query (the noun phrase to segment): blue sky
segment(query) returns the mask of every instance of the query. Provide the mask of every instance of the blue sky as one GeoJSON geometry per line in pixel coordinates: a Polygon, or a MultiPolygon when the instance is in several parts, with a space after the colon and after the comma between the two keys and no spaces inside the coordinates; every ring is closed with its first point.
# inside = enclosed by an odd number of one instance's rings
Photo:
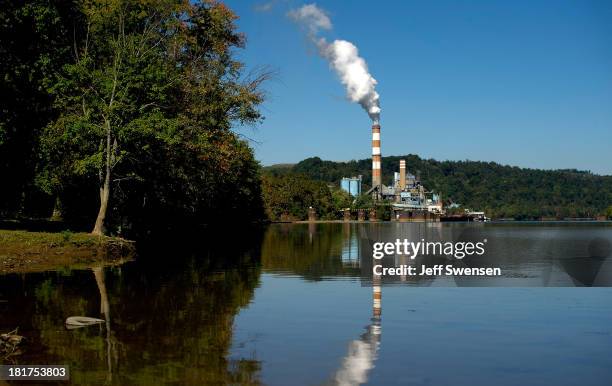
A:
{"type": "MultiPolygon", "coordinates": [[[[417,154],[422,157],[443,160],[483,160],[524,167],[550,169],[573,168],[612,175],[612,1],[434,1],[317,1],[316,5],[327,11],[335,28],[324,35],[329,39],[345,39],[355,44],[378,83],[377,90],[381,96],[381,131],[383,155],[417,154]]],[[[247,48],[237,54],[249,67],[268,66],[278,72],[275,78],[264,86],[269,96],[262,110],[266,118],[262,125],[236,130],[258,142],[253,144],[258,159],[265,165],[296,162],[313,155],[333,161],[370,158],[370,120],[359,105],[348,101],[337,76],[309,43],[302,30],[287,17],[287,12],[309,2],[231,0],[226,2],[240,17],[237,25],[247,36],[247,48]],[[267,4],[271,6],[265,12],[258,8],[267,4]]]]}

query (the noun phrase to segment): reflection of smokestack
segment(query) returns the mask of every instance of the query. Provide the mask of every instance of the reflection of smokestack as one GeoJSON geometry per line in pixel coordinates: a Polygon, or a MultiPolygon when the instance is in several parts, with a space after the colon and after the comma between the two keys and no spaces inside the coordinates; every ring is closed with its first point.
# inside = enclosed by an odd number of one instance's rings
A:
{"type": "Polygon", "coordinates": [[[373,320],[380,320],[382,311],[381,306],[382,295],[381,288],[380,278],[377,279],[375,274],[375,278],[373,280],[373,320]]]}
{"type": "Polygon", "coordinates": [[[380,129],[380,125],[375,123],[372,127],[372,186],[374,187],[378,186],[379,188],[381,185],[381,148],[380,129]]]}
{"type": "Polygon", "coordinates": [[[404,190],[406,186],[406,164],[405,160],[400,160],[400,179],[399,186],[400,190],[404,190]]]}
{"type": "MultiPolygon", "coordinates": [[[[373,314],[372,321],[376,322],[380,322],[381,318],[381,310],[382,312],[381,305],[382,296],[381,285],[381,276],[373,274],[372,278],[373,298],[373,314]]],[[[373,264],[377,264],[376,260],[373,259],[372,262],[373,264]]]]}

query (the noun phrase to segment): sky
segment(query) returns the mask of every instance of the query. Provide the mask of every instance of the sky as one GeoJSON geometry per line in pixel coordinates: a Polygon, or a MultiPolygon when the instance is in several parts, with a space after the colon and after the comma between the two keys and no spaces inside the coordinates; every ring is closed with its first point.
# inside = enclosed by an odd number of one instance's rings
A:
{"type": "MultiPolygon", "coordinates": [[[[328,40],[343,39],[355,43],[377,83],[376,90],[380,94],[382,155],[418,154],[423,159],[488,161],[529,168],[589,170],[597,174],[612,175],[612,1],[533,1],[437,1],[317,1],[316,5],[327,12],[334,29],[321,32],[328,40]]],[[[311,2],[226,0],[226,4],[239,15],[238,28],[247,36],[247,47],[235,53],[250,69],[267,68],[275,72],[273,79],[264,85],[267,98],[261,109],[266,120],[254,127],[237,127],[236,131],[248,138],[262,164],[294,163],[308,157],[318,156],[325,160],[344,161],[371,157],[371,122],[366,112],[356,103],[349,101],[339,78],[309,40],[303,30],[288,16],[288,12],[311,2]]]]}

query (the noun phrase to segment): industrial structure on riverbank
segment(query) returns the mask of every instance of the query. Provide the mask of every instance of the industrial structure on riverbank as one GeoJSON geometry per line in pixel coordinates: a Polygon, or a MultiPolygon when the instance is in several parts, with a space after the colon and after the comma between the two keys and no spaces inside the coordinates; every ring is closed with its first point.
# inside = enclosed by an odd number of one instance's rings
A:
{"type": "Polygon", "coordinates": [[[394,178],[391,186],[387,186],[382,183],[381,129],[379,124],[375,123],[372,127],[372,188],[366,193],[371,194],[376,204],[391,204],[391,220],[406,221],[439,221],[444,212],[441,197],[432,191],[427,191],[415,175],[407,173],[405,160],[400,160],[399,171],[394,173],[394,178]]]}
{"type": "Polygon", "coordinates": [[[340,185],[341,189],[345,191],[354,197],[361,195],[362,191],[362,176],[360,175],[356,177],[346,177],[342,178],[340,185]]]}
{"type": "MultiPolygon", "coordinates": [[[[390,211],[390,221],[423,222],[454,221],[487,221],[488,219],[483,212],[474,212],[467,210],[463,214],[447,216],[440,194],[426,189],[421,182],[419,176],[408,172],[405,159],[399,161],[398,168],[395,172],[391,184],[387,185],[383,184],[382,173],[381,126],[377,122],[372,125],[372,187],[362,194],[372,197],[374,205],[367,209],[357,209],[356,217],[358,221],[363,221],[367,218],[372,221],[377,221],[377,209],[382,207],[388,209],[386,219],[390,211]]],[[[362,175],[356,177],[343,177],[340,184],[341,189],[347,192],[353,197],[359,197],[362,193],[362,175]]],[[[350,221],[354,216],[350,209],[345,209],[343,215],[344,221],[350,221]]]]}
{"type": "MultiPolygon", "coordinates": [[[[432,191],[427,191],[415,175],[407,173],[405,160],[400,160],[399,171],[394,173],[394,178],[392,184],[388,186],[383,184],[382,178],[381,129],[379,123],[373,123],[372,128],[372,187],[365,194],[371,195],[376,206],[385,205],[391,205],[391,220],[406,221],[439,221],[444,212],[441,197],[432,191]]],[[[355,197],[361,194],[361,176],[350,178],[346,177],[341,179],[341,188],[355,197]]],[[[359,217],[365,216],[366,210],[358,212],[359,217]]]]}

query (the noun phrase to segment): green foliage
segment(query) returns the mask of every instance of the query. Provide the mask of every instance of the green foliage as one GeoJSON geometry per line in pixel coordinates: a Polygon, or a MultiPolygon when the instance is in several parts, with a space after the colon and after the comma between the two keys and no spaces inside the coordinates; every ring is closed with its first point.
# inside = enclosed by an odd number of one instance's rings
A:
{"type": "Polygon", "coordinates": [[[69,230],[65,230],[61,232],[61,234],[63,242],[68,242],[72,239],[73,235],[73,233],[69,230]]]}
{"type": "Polygon", "coordinates": [[[332,190],[333,207],[338,210],[344,209],[346,208],[350,208],[354,200],[352,196],[347,192],[341,189],[336,188],[332,190]]]}
{"type": "MultiPolygon", "coordinates": [[[[304,174],[291,173],[291,168],[285,166],[281,168],[264,168],[264,174],[262,178],[262,185],[265,209],[269,219],[273,221],[282,221],[305,220],[308,216],[309,207],[313,207],[316,211],[319,219],[326,220],[343,219],[343,210],[348,208],[352,210],[361,209],[369,210],[375,206],[371,195],[363,194],[357,197],[353,197],[347,192],[340,189],[337,184],[332,184],[312,178],[304,174]]],[[[390,219],[390,206],[378,205],[376,209],[378,219],[390,219]]]]}
{"type": "Polygon", "coordinates": [[[0,168],[18,163],[25,152],[30,173],[10,190],[6,213],[20,211],[25,205],[22,198],[25,185],[31,185],[39,194],[46,193],[48,213],[58,197],[66,219],[92,224],[100,201],[99,190],[108,174],[111,194],[107,222],[111,229],[146,228],[194,222],[204,223],[239,214],[242,219],[253,220],[263,217],[258,165],[250,147],[230,130],[237,124],[256,124],[262,119],[257,106],[264,100],[260,85],[270,74],[260,73],[245,78],[242,63],[235,59],[235,49],[244,47],[245,37],[235,29],[236,16],[223,4],[213,1],[121,1],[89,0],[50,2],[31,0],[20,6],[14,4],[0,11],[2,53],[8,58],[2,64],[3,78],[2,91],[8,94],[23,90],[24,99],[6,106],[11,114],[0,117],[0,148],[15,145],[9,134],[17,128],[29,129],[24,145],[7,154],[0,168]],[[45,114],[36,114],[36,123],[31,120],[31,105],[39,99],[45,114]],[[25,30],[23,40],[13,32],[25,30]],[[32,50],[23,53],[22,46],[32,50]]]}
{"type": "Polygon", "coordinates": [[[312,157],[306,159],[291,167],[290,172],[305,174],[314,179],[331,182],[338,183],[342,177],[351,176],[361,174],[363,177],[363,191],[366,191],[371,185],[371,159],[366,159],[357,161],[353,160],[346,162],[323,161],[318,157],[312,157]],[[357,170],[359,173],[355,174],[357,170]]]}
{"type": "Polygon", "coordinates": [[[46,88],[54,81],[57,70],[72,58],[71,47],[71,38],[74,33],[80,33],[79,12],[73,0],[48,1],[44,0],[29,0],[27,1],[2,1],[0,8],[0,97],[0,174],[5,182],[0,190],[0,215],[9,215],[24,214],[37,215],[54,199],[45,197],[33,181],[39,159],[38,146],[41,129],[58,114],[53,108],[53,99],[46,88]]]}
{"type": "Polygon", "coordinates": [[[363,194],[359,196],[358,196],[355,201],[353,205],[353,209],[367,209],[373,207],[374,204],[373,199],[371,195],[363,194]]]}
{"type": "MultiPolygon", "coordinates": [[[[383,183],[390,185],[393,173],[397,171],[400,159],[405,159],[408,171],[418,176],[426,187],[441,193],[444,200],[460,203],[462,208],[483,209],[491,217],[511,217],[519,219],[538,218],[542,216],[564,217],[592,217],[603,213],[612,201],[612,176],[598,176],[588,172],[573,170],[543,170],[529,169],[500,165],[492,162],[424,160],[415,155],[384,157],[382,163],[383,183]]],[[[364,175],[364,186],[371,183],[371,160],[367,159],[356,161],[342,162],[324,161],[315,156],[302,161],[288,169],[284,169],[283,173],[302,173],[314,179],[337,184],[343,176],[364,175]]]]}
{"type": "Polygon", "coordinates": [[[307,218],[309,207],[315,208],[320,216],[322,210],[325,214],[325,208],[329,206],[332,201],[331,193],[325,183],[313,180],[301,175],[292,175],[278,177],[267,175],[262,175],[262,189],[264,204],[268,218],[272,220],[303,220],[307,218]]]}

